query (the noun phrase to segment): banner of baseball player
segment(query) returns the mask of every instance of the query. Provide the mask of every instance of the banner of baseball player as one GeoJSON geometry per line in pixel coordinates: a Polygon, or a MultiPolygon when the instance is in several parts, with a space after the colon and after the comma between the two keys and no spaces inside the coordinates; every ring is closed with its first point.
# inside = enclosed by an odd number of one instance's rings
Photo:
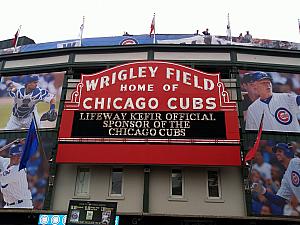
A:
{"type": "Polygon", "coordinates": [[[48,161],[55,143],[54,138],[46,137],[45,139],[42,135],[40,145],[37,151],[31,156],[26,165],[26,168],[19,170],[19,166],[26,139],[26,138],[21,137],[14,139],[9,139],[0,137],[0,182],[1,186],[0,199],[0,208],[20,208],[43,209],[48,187],[48,180],[49,168],[48,161]]]}
{"type": "Polygon", "coordinates": [[[0,124],[0,130],[14,130],[27,129],[29,128],[34,112],[39,128],[56,128],[57,113],[60,101],[62,86],[65,72],[51,72],[53,73],[30,74],[26,75],[6,76],[1,77],[0,90],[0,113],[1,117],[0,124]]]}
{"type": "MultiPolygon", "coordinates": [[[[60,142],[76,142],[119,143],[125,145],[130,143],[173,144],[186,144],[179,147],[187,153],[187,149],[194,144],[216,144],[223,143],[235,145],[239,143],[239,133],[236,103],[232,102],[218,74],[210,74],[177,64],[157,61],[145,61],[121,65],[95,74],[82,74],[81,79],[71,97],[71,101],[67,102],[63,111],[59,138],[60,142]]],[[[60,158],[60,153],[66,151],[68,145],[60,145],[58,159],[60,158]]],[[[170,148],[166,145],[158,149],[170,148]]],[[[174,152],[178,146],[172,146],[174,152]]],[[[141,147],[145,150],[147,146],[145,145],[141,147]]],[[[113,144],[109,148],[112,152],[113,144]]],[[[121,149],[118,144],[116,150],[121,149]]],[[[133,149],[139,147],[135,145],[133,149]]]]}
{"type": "Polygon", "coordinates": [[[278,216],[300,216],[300,147],[300,140],[295,141],[285,142],[273,140],[261,140],[260,143],[259,148],[253,160],[251,169],[248,177],[251,189],[251,211],[253,215],[258,215],[267,216],[271,215],[278,216]]]}
{"type": "Polygon", "coordinates": [[[240,71],[241,89],[243,98],[241,106],[244,115],[245,129],[248,130],[258,130],[263,113],[264,114],[263,123],[263,130],[268,131],[287,132],[300,133],[300,74],[296,74],[276,72],[256,71],[240,71]]]}

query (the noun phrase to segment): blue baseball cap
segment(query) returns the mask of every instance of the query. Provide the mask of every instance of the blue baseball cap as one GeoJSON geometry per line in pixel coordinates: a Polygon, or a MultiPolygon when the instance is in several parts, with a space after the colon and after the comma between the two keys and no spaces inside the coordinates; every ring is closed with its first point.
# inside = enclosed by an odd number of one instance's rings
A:
{"type": "Polygon", "coordinates": [[[271,75],[267,74],[267,73],[259,71],[252,73],[252,80],[254,81],[258,81],[267,79],[271,81],[272,81],[272,79],[271,75]]]}
{"type": "Polygon", "coordinates": [[[249,73],[245,73],[247,74],[244,74],[241,80],[241,83],[250,83],[254,82],[253,75],[254,74],[249,73]]]}
{"type": "Polygon", "coordinates": [[[38,75],[34,75],[36,74],[32,75],[28,75],[24,77],[23,81],[25,85],[32,82],[37,82],[39,79],[38,75]]]}
{"type": "Polygon", "coordinates": [[[284,153],[286,157],[291,158],[295,157],[294,156],[294,153],[290,145],[288,144],[283,143],[280,143],[276,144],[273,148],[273,152],[276,153],[277,149],[279,149],[283,150],[284,153]]]}
{"type": "Polygon", "coordinates": [[[9,150],[9,154],[10,156],[14,156],[21,155],[23,150],[23,146],[24,145],[20,144],[15,145],[15,144],[11,146],[9,150]]]}

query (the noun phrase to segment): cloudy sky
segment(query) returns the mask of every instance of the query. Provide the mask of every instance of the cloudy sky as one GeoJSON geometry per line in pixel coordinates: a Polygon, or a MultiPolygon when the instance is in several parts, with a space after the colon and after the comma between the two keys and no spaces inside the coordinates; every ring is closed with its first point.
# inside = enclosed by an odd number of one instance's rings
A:
{"type": "Polygon", "coordinates": [[[277,1],[271,0],[253,0],[249,1],[223,0],[206,1],[200,0],[153,0],[149,1],[137,0],[87,0],[83,1],[65,0],[53,0],[49,1],[41,0],[17,0],[11,1],[7,0],[1,2],[1,12],[0,16],[1,24],[0,40],[13,38],[19,26],[22,25],[21,36],[26,36],[32,39],[37,43],[74,39],[78,38],[83,15],[85,18],[85,26],[83,38],[96,37],[117,36],[122,35],[125,31],[131,34],[147,34],[150,30],[150,25],[154,11],[156,14],[156,33],[165,34],[190,34],[209,28],[211,34],[222,35],[226,35],[227,15],[229,12],[232,31],[232,35],[236,36],[249,30],[254,38],[261,38],[291,41],[300,43],[300,36],[298,26],[298,19],[300,19],[300,0],[294,0],[277,1]]]}

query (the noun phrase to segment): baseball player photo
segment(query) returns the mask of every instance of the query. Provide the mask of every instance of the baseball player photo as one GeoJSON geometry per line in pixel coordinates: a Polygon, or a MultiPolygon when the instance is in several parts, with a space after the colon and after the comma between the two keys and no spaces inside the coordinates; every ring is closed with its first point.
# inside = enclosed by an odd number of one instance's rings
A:
{"type": "Polygon", "coordinates": [[[6,158],[0,156],[0,166],[1,170],[0,174],[1,192],[3,197],[4,203],[4,208],[33,208],[32,198],[27,179],[27,175],[25,169],[19,170],[20,159],[22,154],[24,141],[22,140],[16,140],[5,146],[1,148],[1,152],[5,151],[5,150],[9,149],[9,156],[6,158]]]}
{"type": "Polygon", "coordinates": [[[2,77],[1,82],[6,88],[6,93],[1,92],[2,96],[0,96],[0,106],[3,105],[0,109],[3,119],[0,123],[0,129],[11,130],[28,129],[34,115],[35,117],[39,128],[51,128],[56,126],[57,110],[59,103],[64,73],[51,73],[47,74],[36,74],[8,77],[2,77]]]}
{"type": "Polygon", "coordinates": [[[243,97],[243,99],[241,103],[241,106],[243,113],[245,119],[247,116],[247,111],[249,107],[255,100],[259,98],[257,91],[256,91],[253,78],[255,73],[245,73],[241,79],[241,85],[244,92],[243,97]]]}
{"type": "MultiPolygon", "coordinates": [[[[261,175],[256,175],[256,169],[252,168],[251,175],[252,173],[252,184],[251,188],[252,194],[252,212],[257,215],[266,215],[266,210],[268,207],[270,215],[300,216],[300,142],[293,142],[293,144],[287,143],[278,143],[274,145],[272,153],[278,161],[268,161],[266,158],[264,163],[270,164],[273,167],[267,171],[271,173],[271,179],[268,181],[263,180],[261,175]],[[279,168],[279,165],[275,165],[278,163],[285,168],[285,171],[275,170],[275,168],[279,168]]],[[[264,152],[265,148],[261,148],[260,151],[264,152]]]]}
{"type": "Polygon", "coordinates": [[[244,114],[245,122],[245,130],[258,130],[259,128],[262,115],[264,115],[263,120],[263,130],[268,131],[295,132],[300,134],[300,95],[299,90],[293,91],[293,87],[297,82],[297,80],[292,78],[300,75],[296,74],[291,74],[282,78],[281,80],[277,77],[275,82],[281,82],[284,84],[279,84],[277,83],[273,85],[274,81],[273,77],[269,73],[258,71],[252,73],[249,79],[252,87],[254,88],[253,91],[259,97],[249,105],[247,110],[244,114]],[[274,89],[278,92],[273,92],[274,89]]]}
{"type": "MultiPolygon", "coordinates": [[[[47,192],[49,168],[46,172],[45,161],[41,155],[41,150],[37,150],[28,161],[25,168],[19,169],[20,163],[24,149],[25,141],[24,137],[9,142],[7,139],[0,139],[0,208],[18,208],[39,209],[43,209],[45,197],[47,192]]],[[[50,143],[46,144],[47,149],[51,149],[50,143]]],[[[51,143],[51,140],[47,141],[51,143]]]]}

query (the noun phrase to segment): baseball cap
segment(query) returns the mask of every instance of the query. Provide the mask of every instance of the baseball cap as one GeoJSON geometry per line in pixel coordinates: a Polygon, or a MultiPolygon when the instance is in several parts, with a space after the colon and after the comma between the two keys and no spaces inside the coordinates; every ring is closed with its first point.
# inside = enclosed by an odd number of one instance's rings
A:
{"type": "Polygon", "coordinates": [[[25,76],[23,80],[24,84],[27,84],[33,82],[37,82],[39,79],[38,75],[34,74],[33,75],[29,75],[25,76]]]}
{"type": "Polygon", "coordinates": [[[23,150],[23,146],[24,145],[20,144],[15,145],[15,144],[11,146],[9,151],[9,155],[13,156],[20,155],[21,155],[23,150]]]}
{"type": "Polygon", "coordinates": [[[277,149],[279,149],[283,150],[285,155],[290,158],[293,158],[294,154],[294,153],[290,145],[285,143],[280,143],[276,144],[273,148],[273,152],[276,153],[277,149]]]}
{"type": "Polygon", "coordinates": [[[249,73],[245,73],[247,74],[244,74],[241,80],[241,83],[250,83],[254,82],[253,75],[254,74],[249,73]]]}
{"type": "Polygon", "coordinates": [[[267,79],[271,81],[272,81],[272,77],[268,74],[264,72],[258,71],[256,73],[255,71],[252,75],[253,82],[254,81],[258,81],[267,79]]]}

